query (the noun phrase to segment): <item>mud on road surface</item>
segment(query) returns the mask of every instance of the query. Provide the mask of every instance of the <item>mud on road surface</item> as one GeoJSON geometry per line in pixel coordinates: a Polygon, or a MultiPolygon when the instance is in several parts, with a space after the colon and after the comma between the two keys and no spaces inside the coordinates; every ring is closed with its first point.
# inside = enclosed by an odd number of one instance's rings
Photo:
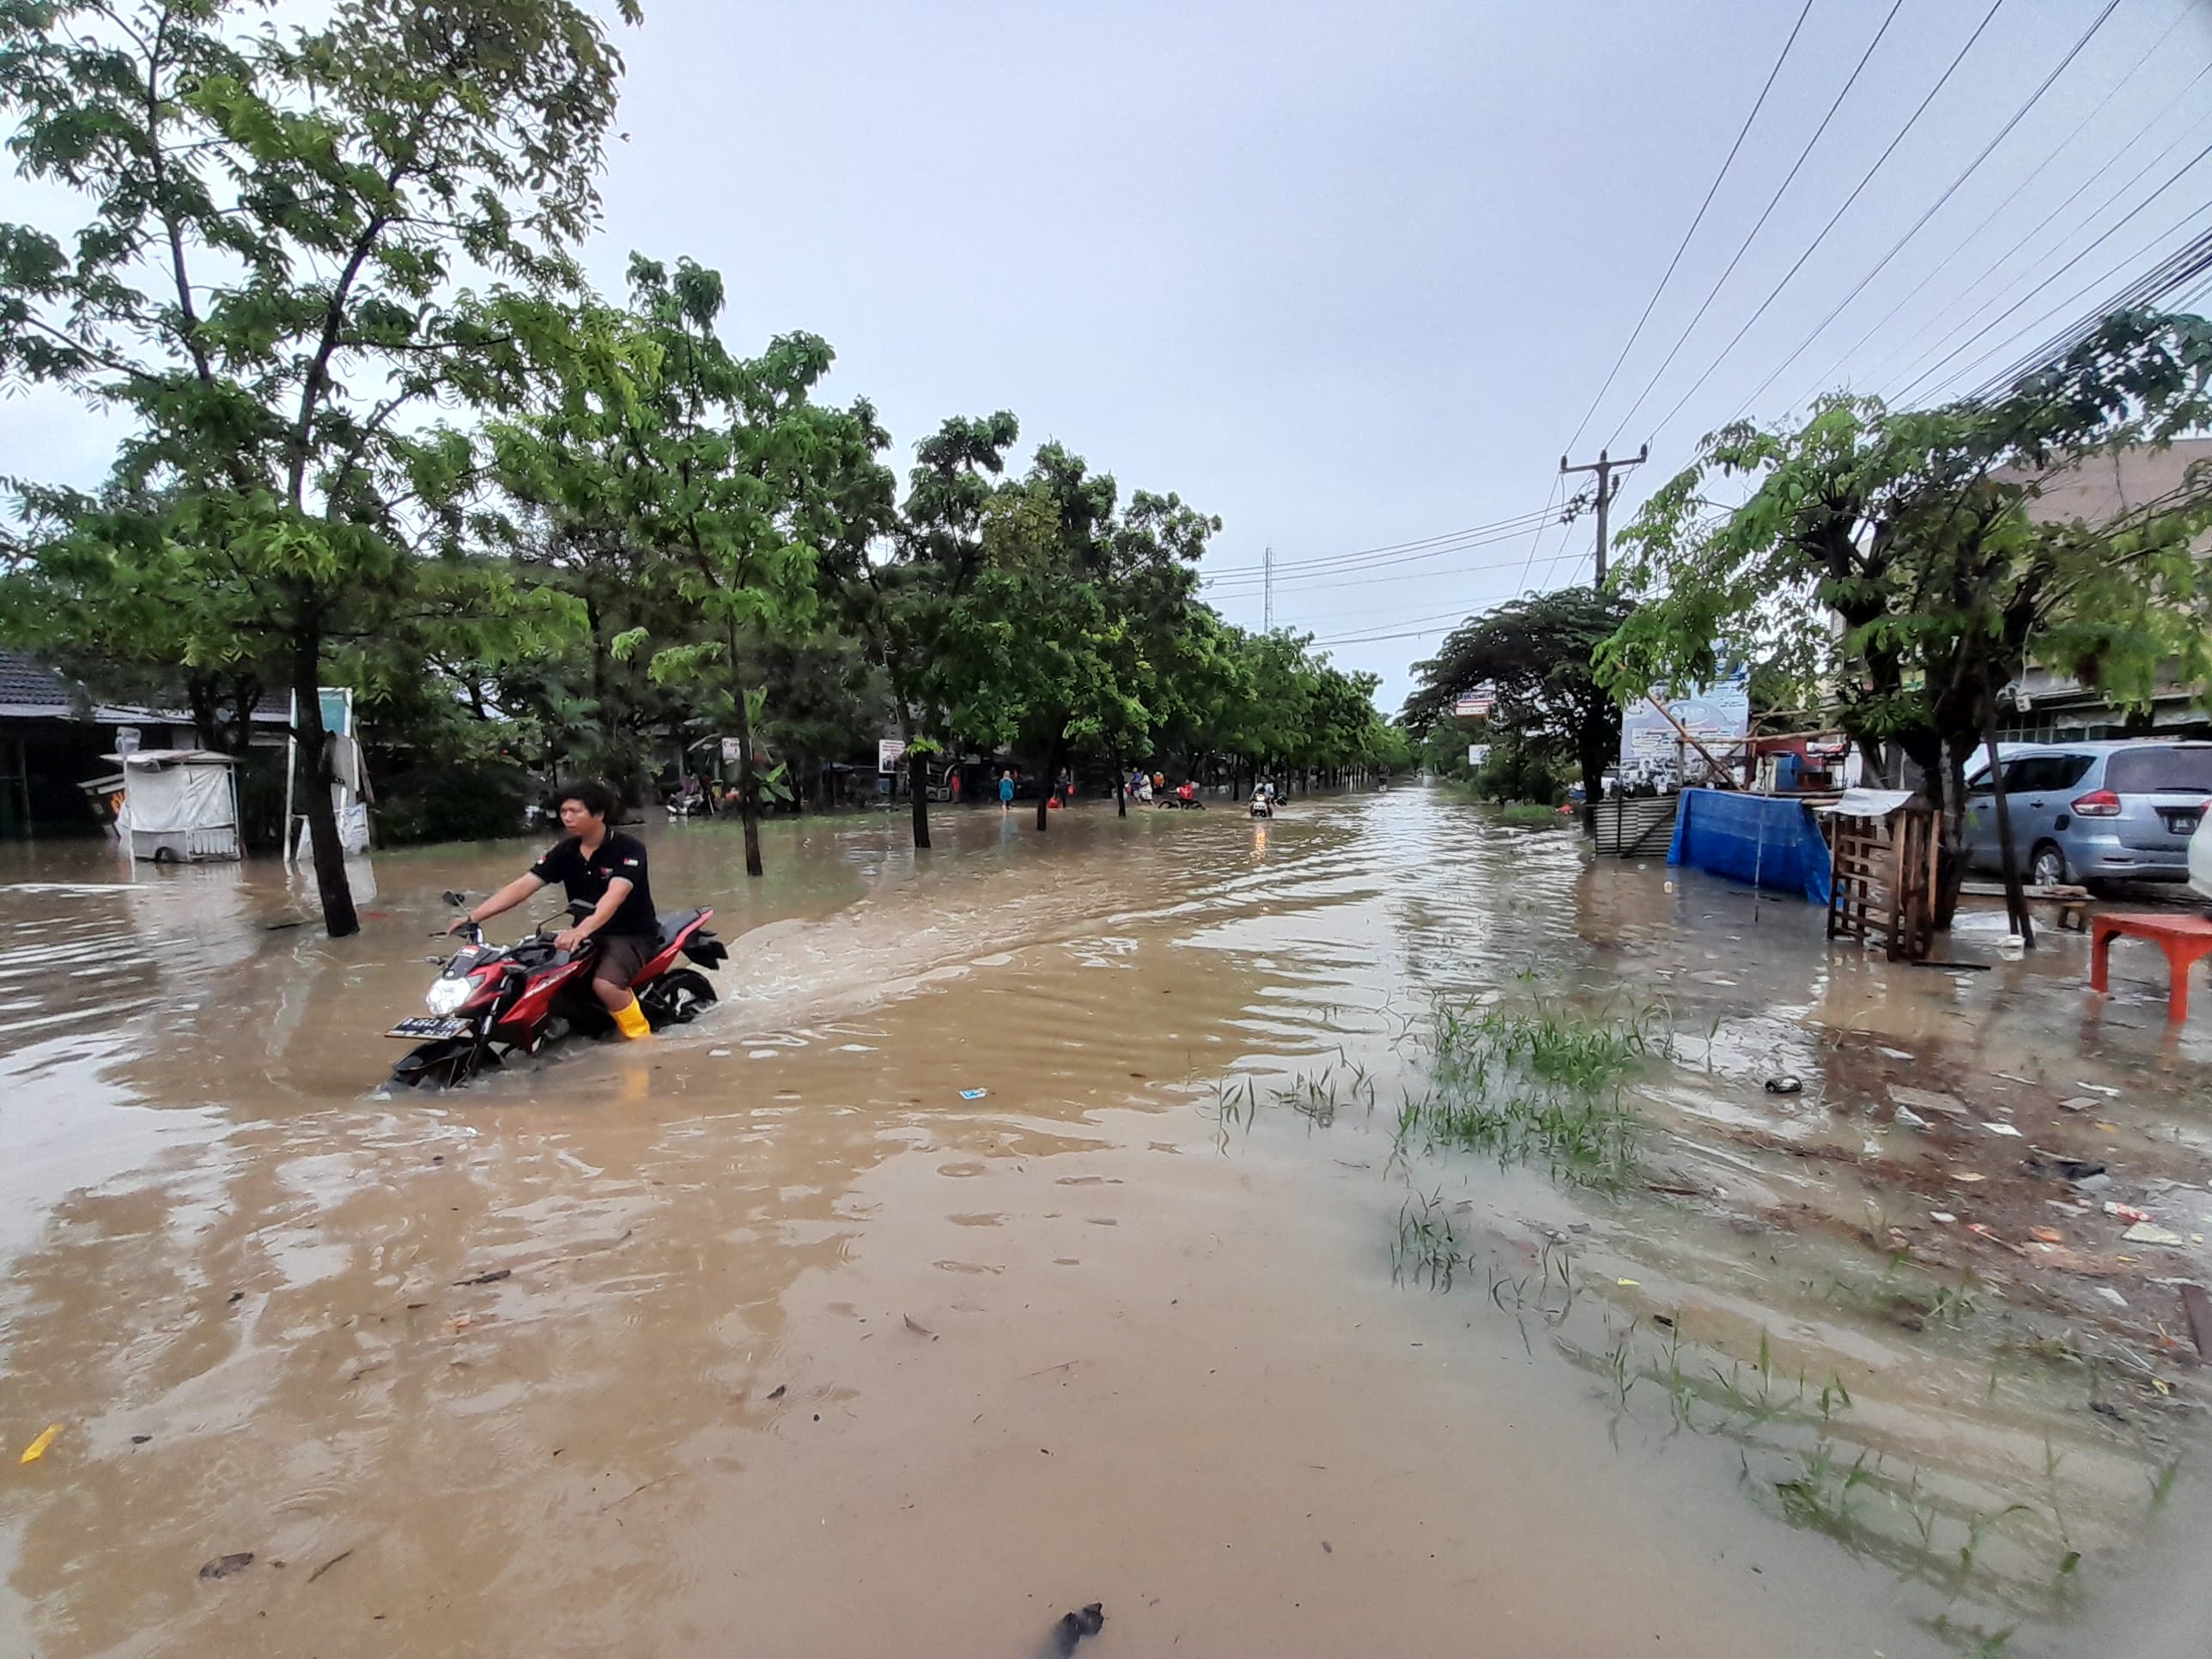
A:
{"type": "Polygon", "coordinates": [[[919,866],[896,822],[851,818],[771,827],[767,881],[749,884],[721,825],[655,828],[655,882],[669,903],[712,902],[733,950],[720,1006],[642,1048],[580,1048],[446,1097],[384,1095],[385,1024],[418,1006],[441,889],[489,890],[526,861],[526,845],[379,857],[361,938],[319,939],[276,870],[120,871],[94,848],[8,852],[0,898],[0,1654],[1039,1653],[1069,1610],[1103,1604],[1081,1652],[1826,1655],[2188,1653],[2205,1527],[2201,1371],[2183,1286],[2207,1282],[2212,1024],[2166,1032],[2161,987],[2128,981],[2093,1004],[2076,940],[2007,963],[1970,927],[1956,975],[1828,951],[1817,911],[1634,863],[1597,865],[1571,834],[1513,830],[1433,792],[1293,802],[1270,824],[1227,814],[1060,814],[1043,838],[994,812],[947,813],[919,866]]]}

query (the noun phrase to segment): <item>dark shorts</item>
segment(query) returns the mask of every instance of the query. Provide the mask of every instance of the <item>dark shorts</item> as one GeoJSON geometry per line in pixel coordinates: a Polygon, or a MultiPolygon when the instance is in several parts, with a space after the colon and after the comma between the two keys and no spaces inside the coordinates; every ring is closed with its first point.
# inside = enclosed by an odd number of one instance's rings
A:
{"type": "Polygon", "coordinates": [[[658,937],[604,934],[598,936],[591,975],[592,980],[629,986],[659,951],[658,937]]]}

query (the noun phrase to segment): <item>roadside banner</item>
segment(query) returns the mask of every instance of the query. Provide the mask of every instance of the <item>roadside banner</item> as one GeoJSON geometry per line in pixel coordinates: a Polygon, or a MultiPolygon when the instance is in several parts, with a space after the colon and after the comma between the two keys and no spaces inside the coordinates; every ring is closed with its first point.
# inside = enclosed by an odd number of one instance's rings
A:
{"type": "Polygon", "coordinates": [[[908,746],[904,740],[896,738],[880,738],[878,744],[878,774],[889,774],[896,770],[903,757],[908,746]]]}
{"type": "Polygon", "coordinates": [[[1708,744],[1745,738],[1749,727],[1748,671],[1741,671],[1726,679],[1662,697],[1666,714],[1647,700],[1631,704],[1623,712],[1620,758],[1625,766],[1672,769],[1683,738],[1668,715],[1692,737],[1708,744]]]}
{"type": "Polygon", "coordinates": [[[1462,720],[1487,719],[1494,710],[1496,701],[1495,684],[1486,682],[1461,693],[1455,700],[1453,712],[1455,718],[1462,720]]]}

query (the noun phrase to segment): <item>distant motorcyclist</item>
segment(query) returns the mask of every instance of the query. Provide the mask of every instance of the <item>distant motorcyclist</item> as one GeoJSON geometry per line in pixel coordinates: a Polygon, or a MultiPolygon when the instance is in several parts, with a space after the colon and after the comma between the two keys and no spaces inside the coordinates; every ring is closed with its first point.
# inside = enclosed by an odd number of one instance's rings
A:
{"type": "Polygon", "coordinates": [[[521,904],[549,884],[559,882],[571,902],[591,904],[592,912],[555,936],[556,948],[574,953],[588,940],[598,940],[591,988],[625,1037],[635,1041],[650,1036],[650,1027],[630,984],[659,949],[659,926],[647,878],[646,848],[636,837],[608,830],[606,821],[617,805],[613,792],[604,783],[589,780],[562,785],[555,795],[560,820],[568,836],[547,851],[527,872],[456,920],[448,931],[454,933],[521,904]]]}

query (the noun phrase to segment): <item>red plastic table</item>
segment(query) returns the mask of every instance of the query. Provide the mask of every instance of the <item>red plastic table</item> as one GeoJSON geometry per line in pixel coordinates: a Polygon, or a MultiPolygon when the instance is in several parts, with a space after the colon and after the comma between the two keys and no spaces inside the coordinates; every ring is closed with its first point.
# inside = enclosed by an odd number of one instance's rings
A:
{"type": "Polygon", "coordinates": [[[2212,921],[2201,916],[2168,913],[2115,913],[2095,915],[2091,921],[2092,952],[2090,983],[2093,989],[2102,994],[2108,989],[2108,961],[2112,941],[2120,937],[2139,938],[2160,945],[2170,966],[2169,1020],[2177,1024],[2186,1018],[2190,971],[2196,963],[2212,954],[2212,921]]]}

